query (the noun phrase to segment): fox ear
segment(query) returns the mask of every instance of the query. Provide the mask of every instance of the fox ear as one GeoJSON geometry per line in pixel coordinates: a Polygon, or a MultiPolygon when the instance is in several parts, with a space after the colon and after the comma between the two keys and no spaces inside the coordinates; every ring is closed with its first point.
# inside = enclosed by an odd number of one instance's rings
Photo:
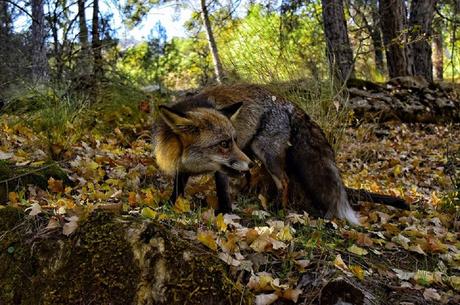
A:
{"type": "Polygon", "coordinates": [[[229,118],[232,121],[234,121],[242,107],[243,103],[244,102],[239,102],[232,104],[221,109],[219,111],[229,118]]]}
{"type": "Polygon", "coordinates": [[[193,122],[189,119],[184,114],[164,105],[159,105],[159,111],[160,115],[167,125],[176,133],[183,133],[194,128],[193,122]]]}

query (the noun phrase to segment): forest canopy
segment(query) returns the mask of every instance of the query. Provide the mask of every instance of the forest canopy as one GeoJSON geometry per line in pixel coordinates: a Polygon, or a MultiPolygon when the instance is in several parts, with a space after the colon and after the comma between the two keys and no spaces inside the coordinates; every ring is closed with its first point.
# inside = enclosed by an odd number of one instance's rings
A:
{"type": "Polygon", "coordinates": [[[0,10],[1,21],[0,28],[0,84],[2,98],[8,98],[20,88],[48,80],[52,86],[80,91],[91,88],[92,94],[96,94],[94,87],[108,79],[116,79],[123,83],[137,87],[162,88],[170,90],[197,88],[215,82],[221,73],[227,80],[263,83],[310,78],[324,81],[334,74],[343,79],[355,77],[372,81],[381,81],[404,75],[423,75],[429,82],[434,79],[456,81],[460,73],[458,1],[384,1],[371,0],[359,1],[194,1],[190,2],[172,1],[127,1],[99,4],[99,0],[59,1],[35,0],[30,2],[2,0],[0,10]],[[170,37],[161,22],[152,25],[147,39],[126,36],[126,31],[147,20],[149,12],[153,12],[163,6],[174,6],[176,10],[196,10],[185,23],[186,37],[170,37]],[[114,15],[122,17],[123,27],[119,24],[114,15]],[[421,70],[425,61],[428,68],[421,70]],[[386,9],[387,5],[397,9],[386,9]]]}

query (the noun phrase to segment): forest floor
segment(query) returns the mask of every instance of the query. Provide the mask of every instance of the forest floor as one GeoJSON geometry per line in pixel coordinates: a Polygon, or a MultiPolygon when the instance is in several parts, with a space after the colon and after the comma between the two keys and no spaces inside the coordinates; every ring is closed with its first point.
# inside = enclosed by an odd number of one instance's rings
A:
{"type": "Polygon", "coordinates": [[[160,173],[154,162],[150,140],[150,118],[134,123],[122,123],[110,130],[82,133],[77,141],[69,143],[65,137],[50,143],[49,132],[37,132],[26,119],[3,114],[0,118],[0,165],[15,169],[9,177],[0,176],[0,184],[5,190],[8,204],[28,208],[29,214],[47,213],[50,217],[49,227],[62,226],[63,234],[70,235],[78,226],[78,221],[99,208],[122,214],[127,213],[147,218],[154,218],[183,231],[184,238],[194,241],[228,264],[235,281],[255,293],[257,304],[283,303],[289,300],[304,304],[329,304],[326,299],[339,297],[344,300],[369,299],[372,304],[458,304],[460,300],[460,209],[458,189],[460,182],[460,125],[365,124],[345,130],[338,152],[337,160],[346,184],[351,187],[400,196],[410,203],[411,211],[402,211],[387,207],[365,203],[360,206],[361,227],[350,226],[341,221],[330,221],[314,218],[305,213],[271,213],[263,195],[239,195],[235,207],[235,214],[214,216],[208,205],[215,206],[216,202],[212,180],[208,177],[195,178],[186,190],[187,198],[180,198],[173,207],[162,205],[171,192],[171,180],[160,173]],[[28,172],[18,171],[25,168],[37,174],[47,167],[50,154],[54,156],[68,178],[46,177],[47,185],[41,187],[32,183],[23,185],[28,172]]]}

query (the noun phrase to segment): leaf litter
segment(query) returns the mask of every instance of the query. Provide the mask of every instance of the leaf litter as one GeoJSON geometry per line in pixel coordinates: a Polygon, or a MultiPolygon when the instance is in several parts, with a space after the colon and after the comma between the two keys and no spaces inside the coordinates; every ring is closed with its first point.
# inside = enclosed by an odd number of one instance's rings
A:
{"type": "MultiPolygon", "coordinates": [[[[208,177],[194,177],[186,192],[188,197],[180,197],[172,207],[163,205],[171,192],[172,182],[158,171],[152,156],[152,147],[144,136],[152,121],[146,121],[139,125],[125,126],[112,134],[88,133],[67,149],[66,159],[59,163],[67,174],[71,183],[50,177],[46,190],[32,184],[8,193],[8,204],[27,207],[30,217],[48,212],[50,230],[61,227],[63,235],[71,235],[78,227],[78,222],[96,209],[115,205],[117,213],[127,213],[167,223],[186,238],[194,240],[213,253],[239,275],[235,280],[239,281],[256,295],[256,304],[270,304],[280,299],[296,302],[316,297],[321,287],[318,281],[332,278],[337,274],[360,281],[370,289],[377,289],[373,283],[391,290],[405,289],[433,304],[449,304],[460,292],[460,245],[459,234],[460,220],[458,187],[460,156],[460,129],[458,125],[413,125],[389,123],[379,125],[367,124],[346,130],[337,160],[345,182],[349,187],[360,188],[402,197],[411,204],[411,211],[404,211],[365,203],[359,206],[362,223],[362,227],[351,227],[343,222],[311,218],[307,213],[288,213],[285,218],[270,213],[267,200],[262,194],[238,198],[234,214],[216,215],[202,203],[216,201],[212,180],[208,177]],[[138,137],[123,134],[128,129],[135,130],[138,137]]],[[[40,167],[48,160],[44,135],[35,133],[32,129],[20,123],[8,124],[11,120],[4,115],[0,129],[0,162],[21,166],[40,167]]]]}

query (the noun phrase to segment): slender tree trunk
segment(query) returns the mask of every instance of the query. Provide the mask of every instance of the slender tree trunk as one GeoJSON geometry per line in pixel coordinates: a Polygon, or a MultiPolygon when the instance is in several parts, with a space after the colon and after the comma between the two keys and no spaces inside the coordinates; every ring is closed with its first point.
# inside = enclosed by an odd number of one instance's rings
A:
{"type": "Polygon", "coordinates": [[[85,11],[86,7],[85,6],[85,0],[77,0],[78,6],[79,30],[79,41],[81,46],[81,50],[78,57],[77,68],[77,72],[80,77],[86,79],[91,73],[90,53],[89,44],[89,37],[85,11]]]}
{"type": "Polygon", "coordinates": [[[433,82],[433,74],[432,53],[430,40],[432,35],[432,21],[434,16],[435,0],[412,0],[411,5],[411,9],[409,21],[410,36],[412,41],[411,50],[414,60],[414,75],[420,75],[430,82],[433,82]]]}
{"type": "Polygon", "coordinates": [[[12,20],[9,12],[8,3],[7,1],[0,1],[0,37],[4,37],[9,35],[11,31],[12,20]]]}
{"type": "Polygon", "coordinates": [[[97,98],[99,87],[99,83],[101,80],[103,74],[102,63],[102,45],[100,40],[99,27],[99,0],[94,0],[93,5],[92,31],[92,40],[93,62],[93,95],[92,97],[94,102],[97,98]]]}
{"type": "Polygon", "coordinates": [[[322,11],[325,36],[327,44],[327,50],[331,73],[341,82],[343,82],[350,78],[354,77],[354,69],[353,54],[348,36],[343,7],[343,0],[322,0],[322,11]]]}
{"type": "Polygon", "coordinates": [[[412,63],[407,45],[406,8],[403,0],[380,0],[379,8],[381,20],[381,27],[386,54],[388,70],[390,78],[401,76],[413,75],[412,67],[412,63]]]}
{"type": "Polygon", "coordinates": [[[31,0],[32,12],[32,56],[32,78],[34,82],[40,83],[44,82],[48,80],[48,63],[46,53],[46,48],[45,41],[46,37],[45,26],[44,0],[31,0]]]}
{"type": "Polygon", "coordinates": [[[433,44],[434,52],[433,61],[435,73],[435,78],[438,80],[443,80],[443,61],[444,57],[443,48],[442,25],[442,21],[443,20],[439,19],[434,22],[434,26],[433,28],[434,32],[433,39],[433,44]]]}
{"type": "Polygon", "coordinates": [[[370,31],[374,52],[374,58],[377,70],[384,75],[385,71],[384,56],[383,51],[384,49],[382,41],[381,29],[380,22],[380,17],[378,11],[378,7],[377,0],[371,0],[370,4],[371,6],[372,23],[370,31]]]}
{"type": "Polygon", "coordinates": [[[0,97],[1,99],[2,92],[7,86],[11,76],[10,59],[10,55],[9,48],[10,50],[11,32],[11,24],[12,26],[11,18],[7,1],[0,1],[0,97]]]}
{"type": "Polygon", "coordinates": [[[212,29],[211,23],[209,18],[209,14],[206,2],[206,0],[201,0],[201,14],[202,18],[205,28],[208,40],[209,46],[210,51],[212,56],[217,83],[221,83],[224,78],[224,73],[220,58],[218,52],[217,44],[216,43],[212,29]]]}

